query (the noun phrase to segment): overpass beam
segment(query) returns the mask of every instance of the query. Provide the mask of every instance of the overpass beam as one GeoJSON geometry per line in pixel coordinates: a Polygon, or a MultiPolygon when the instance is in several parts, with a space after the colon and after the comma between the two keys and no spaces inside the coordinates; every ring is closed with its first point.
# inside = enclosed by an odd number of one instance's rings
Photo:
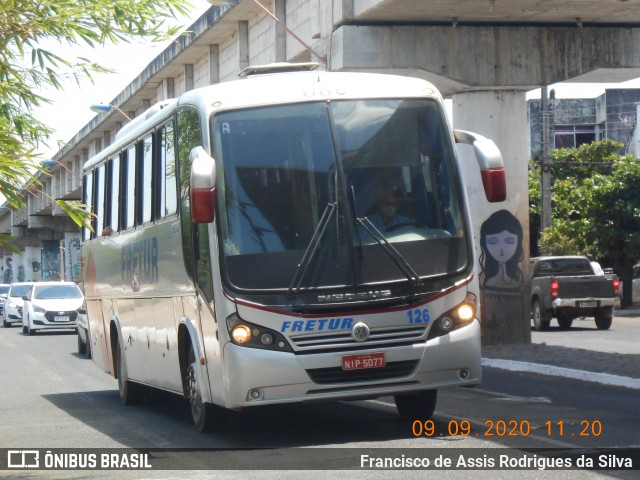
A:
{"type": "Polygon", "coordinates": [[[332,40],[331,70],[366,70],[419,76],[431,81],[447,96],[457,91],[473,89],[510,88],[529,90],[542,86],[573,79],[584,81],[606,81],[607,76],[615,76],[615,82],[640,77],[640,27],[625,27],[503,26],[369,26],[344,25],[335,30],[332,40]]]}

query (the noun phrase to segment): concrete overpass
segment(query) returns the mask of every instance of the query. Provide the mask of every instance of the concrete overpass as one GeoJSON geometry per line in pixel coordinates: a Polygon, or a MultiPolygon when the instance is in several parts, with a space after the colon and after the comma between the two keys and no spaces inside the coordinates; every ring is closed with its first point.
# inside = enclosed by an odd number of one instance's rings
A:
{"type": "MultiPolygon", "coordinates": [[[[481,224],[497,208],[511,211],[521,223],[528,239],[527,161],[528,157],[525,91],[561,81],[590,82],[615,82],[640,77],[640,0],[422,0],[236,0],[231,7],[212,7],[191,25],[189,35],[182,36],[148,65],[112,102],[131,117],[141,114],[151,104],[197,87],[230,80],[245,66],[274,62],[315,60],[314,55],[264,13],[255,2],[260,1],[326,60],[329,70],[372,71],[416,76],[431,80],[453,103],[453,126],[473,130],[494,139],[502,151],[507,165],[510,199],[499,208],[476,201],[477,235],[481,224]]],[[[43,193],[25,194],[25,209],[0,208],[0,234],[11,235],[15,245],[25,253],[14,257],[14,269],[24,264],[30,278],[49,278],[64,270],[66,278],[79,279],[79,231],[53,205],[51,198],[81,199],[81,167],[83,162],[110,143],[125,120],[117,111],[99,115],[79,131],[53,159],[50,177],[41,176],[43,193]]],[[[528,327],[519,326],[516,334],[507,319],[521,313],[526,316],[528,305],[505,305],[503,301],[499,307],[507,313],[493,309],[485,316],[506,341],[527,334],[528,327]]],[[[474,197],[477,171],[465,172],[470,194],[474,197]]],[[[528,247],[527,243],[521,269],[527,270],[528,247]]],[[[1,265],[9,254],[4,251],[1,265]]]]}

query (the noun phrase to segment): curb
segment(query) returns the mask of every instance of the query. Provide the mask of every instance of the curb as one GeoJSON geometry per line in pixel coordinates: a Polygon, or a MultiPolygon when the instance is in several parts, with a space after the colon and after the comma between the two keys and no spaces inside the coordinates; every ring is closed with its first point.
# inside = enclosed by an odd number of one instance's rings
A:
{"type": "Polygon", "coordinates": [[[613,386],[640,390],[640,379],[633,378],[610,374],[590,372],[534,363],[509,360],[482,358],[482,366],[487,367],[513,371],[536,373],[546,375],[564,377],[589,382],[594,382],[613,386]]]}

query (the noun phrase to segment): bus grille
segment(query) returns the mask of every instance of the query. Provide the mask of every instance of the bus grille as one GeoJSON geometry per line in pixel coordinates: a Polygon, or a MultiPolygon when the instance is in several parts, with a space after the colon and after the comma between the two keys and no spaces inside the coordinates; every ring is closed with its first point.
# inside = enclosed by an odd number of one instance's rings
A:
{"type": "Polygon", "coordinates": [[[317,384],[329,384],[374,381],[390,379],[407,376],[413,372],[418,364],[418,360],[411,360],[407,361],[391,362],[382,368],[374,368],[354,370],[344,370],[340,367],[313,369],[306,370],[313,382],[317,384]]]}
{"type": "Polygon", "coordinates": [[[370,335],[366,342],[355,342],[350,331],[342,332],[330,332],[307,335],[290,336],[290,340],[299,351],[310,351],[324,349],[349,349],[354,347],[363,348],[367,348],[380,345],[387,346],[426,339],[427,326],[412,326],[376,328],[371,328],[370,335]]]}

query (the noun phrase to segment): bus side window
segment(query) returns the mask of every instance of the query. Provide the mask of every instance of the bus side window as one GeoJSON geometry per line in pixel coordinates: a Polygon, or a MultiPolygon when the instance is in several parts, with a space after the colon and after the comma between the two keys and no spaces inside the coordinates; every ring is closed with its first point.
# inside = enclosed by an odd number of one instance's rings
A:
{"type": "MultiPolygon", "coordinates": [[[[87,205],[90,210],[93,211],[93,171],[89,171],[84,177],[84,183],[83,188],[84,196],[83,203],[87,205]]],[[[91,239],[91,229],[84,227],[82,231],[82,240],[87,241],[91,239]]],[[[95,221],[96,220],[92,219],[90,223],[95,232],[95,221]]]]}
{"type": "Polygon", "coordinates": [[[160,129],[158,134],[159,140],[159,169],[157,181],[159,188],[159,201],[158,199],[159,208],[157,214],[159,219],[160,218],[177,213],[177,190],[176,167],[176,162],[174,146],[175,143],[173,123],[167,123],[160,129]]]}
{"type": "Polygon", "coordinates": [[[121,175],[120,166],[120,156],[119,154],[111,158],[108,165],[108,178],[107,182],[108,190],[108,195],[107,206],[109,213],[107,222],[107,226],[111,228],[112,232],[120,231],[120,207],[121,209],[120,198],[121,175]]]}
{"type": "Polygon", "coordinates": [[[153,134],[145,136],[141,143],[142,149],[139,161],[140,161],[139,169],[140,195],[136,199],[140,209],[140,215],[139,224],[144,224],[153,220],[153,156],[153,134]]]}
{"type": "Polygon", "coordinates": [[[124,219],[123,217],[122,225],[125,229],[133,227],[135,224],[135,210],[136,170],[136,146],[133,144],[127,148],[125,160],[125,177],[124,182],[125,192],[125,197],[127,200],[123,209],[124,219]]]}
{"type": "Polygon", "coordinates": [[[209,246],[208,224],[202,224],[194,225],[191,221],[191,211],[189,183],[190,179],[191,165],[189,159],[189,154],[194,147],[202,145],[201,127],[197,111],[190,109],[185,109],[177,112],[176,137],[176,143],[177,163],[179,167],[180,203],[180,211],[183,239],[183,253],[186,269],[189,275],[199,287],[209,301],[213,300],[213,287],[211,257],[209,246]]]}
{"type": "Polygon", "coordinates": [[[95,225],[95,232],[94,237],[98,237],[102,235],[102,231],[104,227],[105,213],[105,172],[106,168],[104,164],[102,164],[96,169],[95,186],[95,197],[94,212],[96,216],[95,225]]]}

